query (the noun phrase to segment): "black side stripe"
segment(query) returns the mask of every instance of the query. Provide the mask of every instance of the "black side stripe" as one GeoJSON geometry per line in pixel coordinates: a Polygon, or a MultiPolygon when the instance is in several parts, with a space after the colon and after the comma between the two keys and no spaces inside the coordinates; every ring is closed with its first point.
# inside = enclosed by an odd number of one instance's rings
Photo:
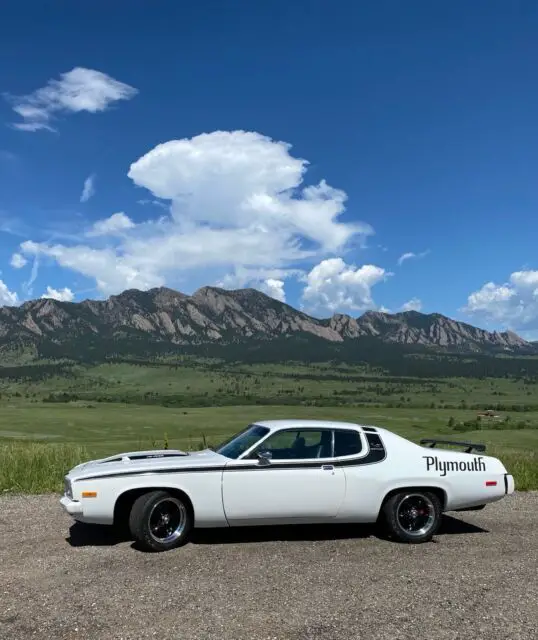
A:
{"type": "Polygon", "coordinates": [[[336,467],[356,467],[383,462],[386,457],[386,451],[379,435],[365,434],[369,444],[369,450],[367,455],[343,460],[324,458],[317,461],[282,463],[277,462],[267,465],[260,465],[255,462],[245,465],[221,465],[209,467],[183,467],[119,472],[85,477],[80,480],[88,480],[108,478],[165,474],[192,473],[210,473],[226,471],[240,472],[245,471],[255,471],[259,472],[310,468],[319,468],[323,465],[332,465],[336,467]]]}
{"type": "Polygon", "coordinates": [[[154,469],[120,472],[87,476],[74,480],[89,480],[109,478],[120,478],[132,476],[151,476],[159,474],[168,474],[191,473],[195,472],[198,473],[220,472],[227,468],[221,465],[222,466],[202,467],[186,467],[154,469]]]}

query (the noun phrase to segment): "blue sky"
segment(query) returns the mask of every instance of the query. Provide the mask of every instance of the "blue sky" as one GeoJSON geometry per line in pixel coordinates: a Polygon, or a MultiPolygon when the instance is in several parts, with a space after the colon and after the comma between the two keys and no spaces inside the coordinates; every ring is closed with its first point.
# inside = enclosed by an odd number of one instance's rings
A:
{"type": "Polygon", "coordinates": [[[216,2],[180,3],[173,0],[45,4],[32,0],[24,3],[6,1],[0,26],[0,89],[0,304],[14,304],[44,295],[64,299],[102,298],[125,289],[166,285],[190,293],[201,285],[254,286],[321,317],[340,312],[358,315],[368,308],[438,312],[492,329],[511,328],[530,338],[538,333],[538,181],[538,92],[536,81],[538,10],[537,3],[476,0],[446,3],[386,1],[216,2]]]}

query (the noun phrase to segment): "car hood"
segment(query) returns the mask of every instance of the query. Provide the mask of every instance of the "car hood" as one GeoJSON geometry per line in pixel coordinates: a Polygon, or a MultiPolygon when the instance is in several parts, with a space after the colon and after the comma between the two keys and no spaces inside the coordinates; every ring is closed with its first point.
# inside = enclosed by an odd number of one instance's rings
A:
{"type": "Polygon", "coordinates": [[[67,478],[72,481],[81,479],[120,475],[128,473],[151,473],[157,471],[162,473],[168,470],[197,469],[211,467],[223,467],[229,460],[223,456],[209,449],[193,452],[165,449],[167,450],[156,450],[125,452],[101,459],[92,460],[78,465],[69,471],[67,478]]]}

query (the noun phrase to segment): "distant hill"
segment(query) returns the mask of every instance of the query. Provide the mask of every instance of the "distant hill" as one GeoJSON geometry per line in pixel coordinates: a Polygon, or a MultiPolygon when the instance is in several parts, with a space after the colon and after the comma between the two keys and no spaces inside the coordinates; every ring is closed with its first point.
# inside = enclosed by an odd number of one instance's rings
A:
{"type": "Polygon", "coordinates": [[[213,287],[203,287],[190,296],[168,288],[156,288],[146,291],[132,289],[104,300],[87,300],[77,303],[60,302],[50,299],[42,299],[26,302],[19,307],[0,307],[0,352],[5,362],[22,357],[27,361],[44,358],[99,359],[108,356],[124,356],[142,354],[147,356],[209,348],[213,354],[218,347],[228,349],[232,346],[239,359],[254,345],[287,344],[292,352],[308,342],[309,348],[327,349],[327,354],[364,349],[399,347],[435,353],[528,355],[538,353],[538,345],[524,340],[513,332],[490,332],[436,313],[428,314],[411,311],[393,314],[369,311],[358,317],[338,314],[326,319],[317,319],[254,289],[226,290],[213,287]]]}

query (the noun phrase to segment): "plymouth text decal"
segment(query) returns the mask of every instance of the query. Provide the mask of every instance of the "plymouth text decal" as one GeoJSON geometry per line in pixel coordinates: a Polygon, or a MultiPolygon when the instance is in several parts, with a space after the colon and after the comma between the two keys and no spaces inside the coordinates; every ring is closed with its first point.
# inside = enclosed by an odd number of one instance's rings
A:
{"type": "Polygon", "coordinates": [[[448,471],[486,471],[486,465],[481,456],[477,457],[474,457],[472,461],[455,461],[441,460],[436,456],[422,456],[425,458],[426,462],[427,471],[433,470],[439,472],[441,476],[445,476],[448,471]]]}

